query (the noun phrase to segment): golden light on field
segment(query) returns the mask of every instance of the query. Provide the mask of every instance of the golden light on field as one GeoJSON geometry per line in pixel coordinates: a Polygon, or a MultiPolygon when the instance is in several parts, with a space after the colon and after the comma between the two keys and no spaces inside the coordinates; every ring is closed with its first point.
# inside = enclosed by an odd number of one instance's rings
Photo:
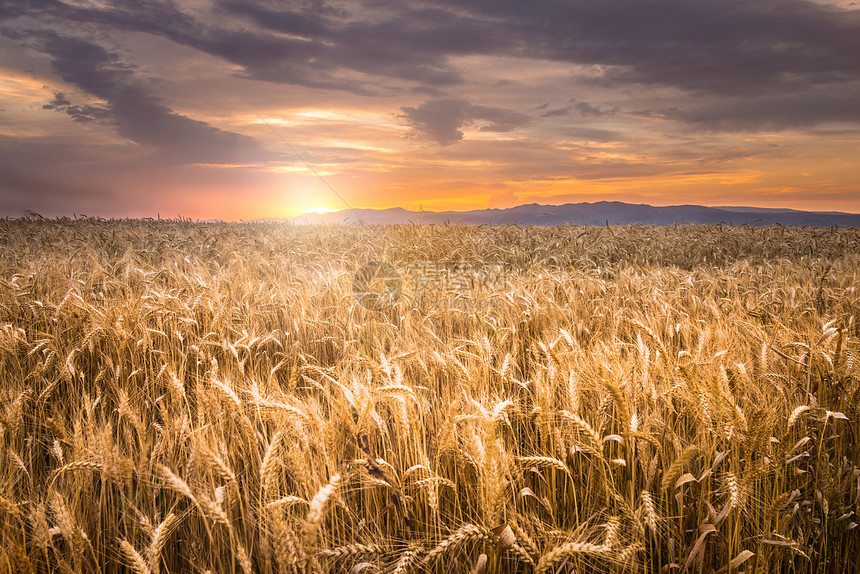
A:
{"type": "Polygon", "coordinates": [[[860,414],[860,297],[860,230],[697,226],[303,226],[266,222],[233,224],[180,221],[1,220],[0,238],[0,431],[0,571],[89,573],[222,572],[327,574],[331,572],[533,574],[596,572],[646,574],[661,570],[790,574],[860,571],[860,540],[855,533],[860,455],[854,429],[860,414]]]}

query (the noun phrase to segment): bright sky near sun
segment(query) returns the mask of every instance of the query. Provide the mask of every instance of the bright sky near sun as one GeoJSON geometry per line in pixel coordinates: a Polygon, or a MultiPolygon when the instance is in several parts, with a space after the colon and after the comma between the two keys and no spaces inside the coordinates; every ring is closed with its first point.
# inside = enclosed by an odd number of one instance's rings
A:
{"type": "Polygon", "coordinates": [[[604,200],[667,205],[738,205],[860,212],[860,8],[850,1],[777,0],[694,2],[687,0],[509,0],[463,3],[455,0],[375,1],[162,0],[140,3],[87,0],[0,0],[0,216],[19,216],[29,209],[47,216],[82,214],[106,217],[182,217],[229,220],[288,217],[350,207],[459,210],[604,200]]]}

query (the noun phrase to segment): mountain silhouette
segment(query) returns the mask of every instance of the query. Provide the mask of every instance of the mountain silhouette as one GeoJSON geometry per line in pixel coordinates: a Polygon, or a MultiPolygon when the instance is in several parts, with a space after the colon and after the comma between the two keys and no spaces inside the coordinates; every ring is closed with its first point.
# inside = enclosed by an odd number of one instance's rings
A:
{"type": "Polygon", "coordinates": [[[288,220],[297,224],[332,223],[359,223],[378,224],[415,223],[444,224],[448,223],[483,224],[555,225],[570,224],[593,225],[616,224],[641,224],[662,226],[680,224],[713,224],[762,226],[775,225],[821,227],[860,227],[860,214],[833,212],[804,211],[780,208],[763,208],[730,206],[710,207],[697,205],[658,206],[602,201],[591,203],[572,203],[561,205],[528,204],[504,209],[486,209],[466,211],[410,211],[400,207],[385,209],[349,209],[321,214],[310,213],[288,220]]]}

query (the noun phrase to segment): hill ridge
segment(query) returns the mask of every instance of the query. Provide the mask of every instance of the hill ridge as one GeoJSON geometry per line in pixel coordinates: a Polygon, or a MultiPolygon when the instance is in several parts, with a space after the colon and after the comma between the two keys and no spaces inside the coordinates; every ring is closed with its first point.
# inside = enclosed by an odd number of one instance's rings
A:
{"type": "Polygon", "coordinates": [[[502,209],[492,208],[463,211],[413,211],[400,207],[380,209],[348,209],[326,213],[310,213],[286,220],[298,224],[327,223],[419,223],[442,224],[448,223],[483,224],[557,225],[566,224],[602,225],[607,224],[639,224],[663,226],[686,223],[691,224],[714,224],[759,226],[776,225],[820,227],[860,227],[860,214],[828,211],[807,211],[783,208],[769,208],[738,206],[706,206],[691,204],[664,206],[656,206],[615,201],[599,201],[555,205],[531,203],[502,209]]]}

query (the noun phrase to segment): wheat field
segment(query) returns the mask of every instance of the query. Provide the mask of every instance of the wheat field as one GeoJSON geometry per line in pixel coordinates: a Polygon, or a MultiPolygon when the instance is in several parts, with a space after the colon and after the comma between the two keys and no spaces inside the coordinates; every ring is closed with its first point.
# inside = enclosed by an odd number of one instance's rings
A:
{"type": "Polygon", "coordinates": [[[0,572],[269,573],[343,573],[832,572],[860,572],[858,417],[860,382],[860,230],[687,226],[665,227],[307,226],[80,219],[0,222],[0,572]],[[419,287],[405,279],[401,296],[389,308],[367,309],[353,295],[355,271],[369,261],[386,261],[404,275],[418,262],[493,262],[505,265],[505,284],[446,308],[413,305],[419,287]]]}

